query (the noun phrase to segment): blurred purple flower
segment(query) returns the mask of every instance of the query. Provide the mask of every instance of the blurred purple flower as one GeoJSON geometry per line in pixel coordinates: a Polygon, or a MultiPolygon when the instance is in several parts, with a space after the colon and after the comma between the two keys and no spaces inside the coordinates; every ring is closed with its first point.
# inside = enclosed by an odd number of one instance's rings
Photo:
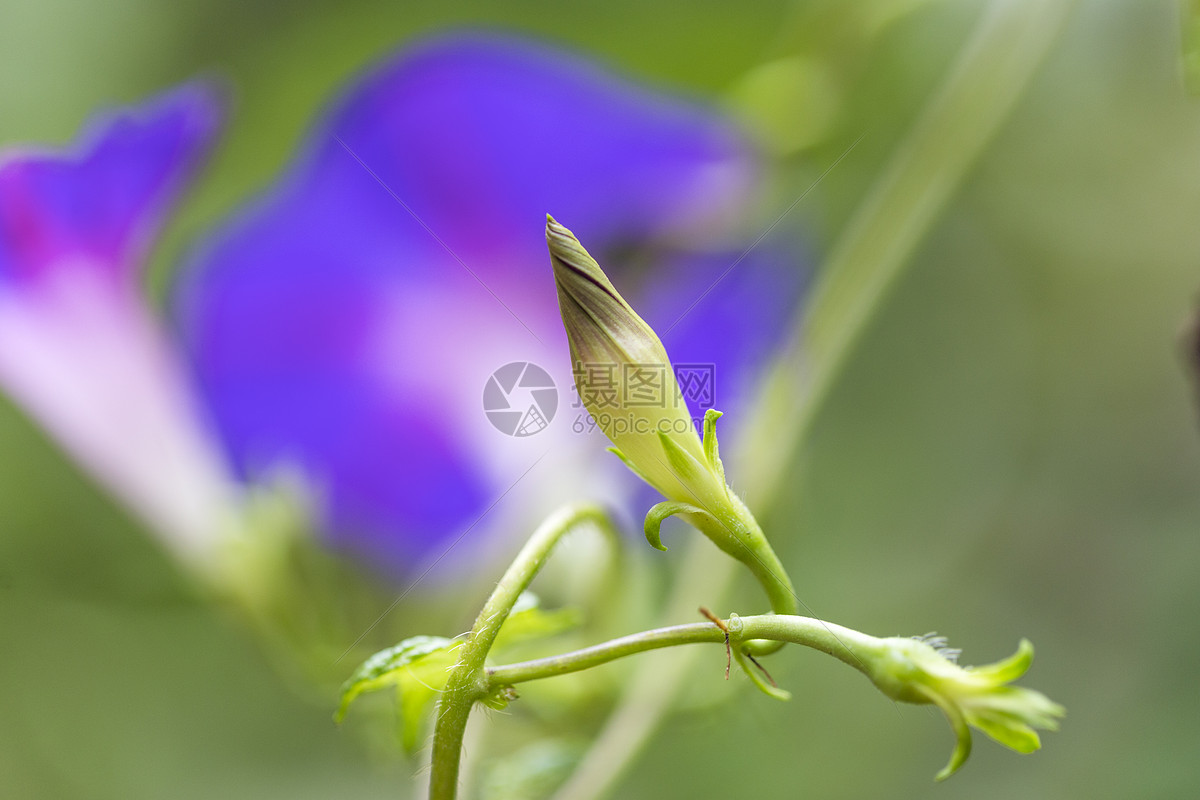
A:
{"type": "MultiPolygon", "coordinates": [[[[430,561],[482,517],[489,528],[532,525],[533,517],[563,500],[611,492],[622,471],[597,467],[598,442],[572,433],[567,397],[549,430],[522,440],[492,429],[480,406],[486,377],[506,362],[529,361],[548,368],[565,396],[571,376],[541,229],[548,210],[579,232],[623,287],[630,287],[678,361],[717,362],[719,406],[728,411],[748,389],[798,291],[796,264],[755,251],[730,271],[755,182],[754,160],[736,129],[712,111],[627,83],[573,56],[512,39],[472,36],[432,41],[380,65],[348,90],[323,119],[282,179],[197,249],[176,296],[185,353],[224,454],[241,480],[258,480],[281,466],[299,469],[315,492],[331,541],[392,572],[430,561]]],[[[24,390],[34,341],[88,320],[60,320],[14,335],[5,308],[32,306],[32,274],[56,274],[65,285],[91,285],[119,273],[99,327],[139,327],[124,338],[154,343],[159,394],[166,386],[177,411],[188,403],[173,360],[134,289],[139,251],[214,126],[211,99],[188,87],[100,128],[89,156],[71,164],[71,200],[21,201],[22,171],[0,183],[0,279],[19,288],[0,288],[0,379],[105,481],[110,466],[73,440],[79,431],[54,422],[55,386],[24,390]],[[87,167],[103,153],[112,161],[104,171],[87,167]],[[79,241],[87,262],[76,268],[79,241]]],[[[99,362],[72,396],[93,396],[111,377],[99,362]]],[[[87,349],[73,340],[40,363],[72,366],[87,349]]],[[[195,418],[174,421],[199,452],[209,447],[195,418]]],[[[144,392],[144,382],[102,388],[114,397],[144,392]]],[[[155,455],[143,453],[142,470],[154,471],[155,455]]],[[[203,483],[221,485],[217,467],[203,483]]]]}
{"type": "Polygon", "coordinates": [[[210,561],[214,534],[228,508],[228,488],[221,460],[210,436],[200,428],[185,368],[144,301],[139,271],[158,226],[208,149],[218,127],[218,104],[210,90],[191,84],[167,93],[135,110],[105,115],[93,121],[72,152],[12,151],[0,159],[0,382],[80,463],[160,533],[178,554],[192,561],[210,561]]]}

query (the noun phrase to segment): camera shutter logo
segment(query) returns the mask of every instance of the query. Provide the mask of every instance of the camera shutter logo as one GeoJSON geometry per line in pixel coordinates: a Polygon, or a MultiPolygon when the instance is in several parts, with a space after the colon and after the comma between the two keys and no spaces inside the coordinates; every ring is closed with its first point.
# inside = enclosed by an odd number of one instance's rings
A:
{"type": "Polygon", "coordinates": [[[484,410],[489,420],[496,429],[509,436],[524,437],[533,435],[545,429],[553,419],[558,405],[558,391],[550,375],[542,368],[530,362],[512,362],[497,369],[489,378],[485,386],[483,397],[484,410]]]}

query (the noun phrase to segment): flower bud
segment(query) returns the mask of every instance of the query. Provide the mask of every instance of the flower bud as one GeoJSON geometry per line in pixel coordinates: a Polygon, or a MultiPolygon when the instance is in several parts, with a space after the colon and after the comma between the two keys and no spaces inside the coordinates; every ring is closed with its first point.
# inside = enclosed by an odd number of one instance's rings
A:
{"type": "MultiPolygon", "coordinates": [[[[680,515],[726,553],[746,565],[762,585],[776,614],[796,614],[800,605],[787,574],[750,511],[727,486],[718,450],[715,424],[721,413],[709,408],[705,415],[703,441],[697,434],[667,354],[655,332],[618,293],[603,271],[570,231],[548,216],[546,234],[555,278],[562,320],[567,334],[581,402],[615,446],[613,450],[628,467],[668,498],[650,509],[645,518],[644,531],[649,544],[663,551],[659,527],[668,516],[680,515]],[[635,396],[647,374],[658,378],[658,396],[635,396]]],[[[759,656],[779,648],[778,641],[762,645],[747,643],[759,656]]]]}
{"type": "Polygon", "coordinates": [[[615,446],[616,452],[634,472],[670,499],[707,508],[726,502],[725,481],[718,468],[707,456],[677,382],[668,355],[656,333],[619,294],[598,264],[571,232],[548,215],[546,236],[555,278],[561,316],[568,338],[576,383],[582,404],[615,446]]]}

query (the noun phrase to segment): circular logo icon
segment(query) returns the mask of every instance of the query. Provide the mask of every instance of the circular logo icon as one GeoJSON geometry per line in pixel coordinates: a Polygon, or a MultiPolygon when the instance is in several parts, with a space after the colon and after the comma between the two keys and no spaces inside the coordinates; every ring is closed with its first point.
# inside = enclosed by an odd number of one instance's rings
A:
{"type": "Polygon", "coordinates": [[[528,362],[512,362],[497,369],[488,379],[483,394],[483,406],[488,419],[496,429],[507,435],[517,437],[527,437],[544,430],[553,419],[558,406],[558,394],[556,386],[548,373],[538,365],[528,362]]]}

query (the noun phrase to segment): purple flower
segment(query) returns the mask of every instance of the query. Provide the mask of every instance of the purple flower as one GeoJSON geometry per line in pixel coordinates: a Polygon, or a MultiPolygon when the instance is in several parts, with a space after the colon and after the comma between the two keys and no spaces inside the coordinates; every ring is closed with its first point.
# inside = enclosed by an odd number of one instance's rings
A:
{"type": "MultiPolygon", "coordinates": [[[[796,266],[760,249],[738,263],[743,225],[755,186],[755,163],[738,130],[711,110],[631,84],[573,56],[512,39],[469,35],[432,41],[381,64],[348,89],[325,115],[279,182],[198,246],[175,296],[182,344],[170,349],[139,298],[134,280],[141,250],[216,124],[211,99],[197,87],[181,89],[100,127],[89,155],[54,169],[71,171],[71,193],[21,201],[24,171],[54,171],[32,159],[0,185],[0,380],[102,479],[115,486],[111,463],[88,453],[114,449],[76,442],[80,430],[55,420],[56,383],[30,391],[25,353],[77,325],[83,338],[97,326],[119,341],[155,380],[117,384],[103,359],[73,388],[74,398],[156,392],[170,399],[172,434],[137,430],[134,421],[120,423],[120,435],[146,441],[187,440],[209,474],[195,486],[222,487],[224,478],[199,419],[209,418],[228,467],[242,482],[262,479],[278,468],[299,470],[313,489],[330,541],[392,572],[434,562],[462,535],[477,528],[520,534],[552,505],[583,496],[619,497],[631,490],[596,440],[570,430],[583,408],[569,408],[570,369],[541,229],[549,210],[578,232],[661,332],[675,359],[716,363],[717,404],[727,411],[747,392],[797,291],[796,266]],[[544,432],[519,439],[493,428],[480,403],[489,374],[509,362],[531,362],[549,370],[561,392],[557,417],[544,432]],[[31,310],[41,285],[102,286],[104,319],[59,318],[14,334],[6,317],[47,317],[31,310]],[[189,408],[188,383],[178,375],[179,352],[185,352],[204,412],[189,408]]],[[[94,343],[75,338],[44,362],[72,369],[94,343]]],[[[152,478],[154,458],[139,451],[141,479],[152,478]]],[[[79,416],[105,417],[88,400],[79,416]]],[[[141,487],[121,495],[136,506],[141,487]]]]}
{"type": "Polygon", "coordinates": [[[219,115],[216,99],[207,88],[191,84],[161,96],[137,109],[96,118],[71,152],[12,151],[0,160],[0,384],[87,469],[162,535],[170,547],[190,561],[210,562],[214,532],[227,508],[229,488],[218,452],[200,423],[184,366],[142,297],[139,270],[159,225],[215,137],[219,115]]]}

